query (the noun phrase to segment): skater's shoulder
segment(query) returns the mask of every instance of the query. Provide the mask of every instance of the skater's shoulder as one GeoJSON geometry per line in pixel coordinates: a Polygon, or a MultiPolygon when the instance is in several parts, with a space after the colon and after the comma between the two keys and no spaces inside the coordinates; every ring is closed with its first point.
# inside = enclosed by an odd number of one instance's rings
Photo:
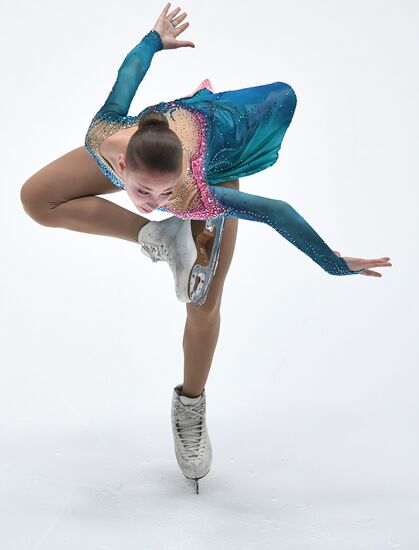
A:
{"type": "Polygon", "coordinates": [[[180,141],[184,150],[186,150],[193,159],[197,155],[199,147],[199,129],[197,125],[196,118],[190,111],[179,106],[178,108],[162,111],[162,114],[167,118],[170,129],[176,134],[180,141]]]}
{"type": "Polygon", "coordinates": [[[93,148],[97,148],[105,141],[115,134],[124,130],[129,129],[138,124],[138,117],[130,116],[120,117],[122,116],[116,116],[112,113],[106,113],[102,114],[96,114],[89,125],[85,138],[85,143],[93,148]]]}

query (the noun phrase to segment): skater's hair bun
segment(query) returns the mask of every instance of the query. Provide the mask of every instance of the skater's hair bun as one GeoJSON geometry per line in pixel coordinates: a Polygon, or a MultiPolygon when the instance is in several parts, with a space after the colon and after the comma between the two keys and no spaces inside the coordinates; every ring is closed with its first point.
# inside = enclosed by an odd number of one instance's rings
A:
{"type": "Polygon", "coordinates": [[[150,128],[152,126],[157,126],[169,128],[169,124],[167,118],[159,112],[151,112],[140,119],[138,123],[138,130],[142,130],[146,128],[150,128]]]}
{"type": "Polygon", "coordinates": [[[176,173],[181,174],[182,169],[183,153],[182,144],[174,131],[170,129],[167,118],[161,113],[157,112],[151,112],[142,116],[138,123],[138,129],[132,136],[128,144],[126,151],[126,162],[128,170],[139,171],[146,169],[151,169],[158,170],[163,173],[176,173]]]}

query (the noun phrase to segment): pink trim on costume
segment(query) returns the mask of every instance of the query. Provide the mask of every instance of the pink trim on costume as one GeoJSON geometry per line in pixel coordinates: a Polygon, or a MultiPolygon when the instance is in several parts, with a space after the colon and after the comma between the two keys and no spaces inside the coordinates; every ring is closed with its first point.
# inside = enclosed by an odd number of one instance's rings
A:
{"type": "MultiPolygon", "coordinates": [[[[198,149],[196,156],[191,162],[192,173],[200,196],[200,204],[194,208],[189,208],[184,212],[176,212],[172,211],[177,217],[183,218],[204,219],[216,217],[228,211],[218,202],[209,189],[209,185],[205,178],[206,139],[206,120],[204,115],[196,110],[188,107],[184,105],[183,108],[188,110],[196,118],[198,125],[198,134],[199,138],[198,149]]],[[[192,95],[182,97],[190,97],[202,88],[206,88],[213,91],[211,83],[209,79],[205,79],[198,87],[192,95]]],[[[167,210],[171,212],[170,208],[164,207],[167,210]]],[[[171,101],[169,105],[175,105],[171,101]]]]}
{"type": "Polygon", "coordinates": [[[214,92],[212,85],[209,79],[208,78],[201,82],[201,83],[195,90],[192,94],[187,95],[180,97],[183,98],[192,97],[193,95],[201,89],[206,88],[213,92],[214,92]]]}
{"type": "Polygon", "coordinates": [[[199,191],[204,207],[204,209],[198,208],[196,213],[201,214],[206,218],[210,218],[215,217],[227,211],[222,205],[218,203],[208,188],[208,184],[205,179],[205,164],[204,162],[206,149],[205,134],[205,118],[200,112],[194,112],[194,113],[198,120],[199,130],[199,150],[196,158],[191,161],[192,172],[196,181],[196,185],[199,191]]]}

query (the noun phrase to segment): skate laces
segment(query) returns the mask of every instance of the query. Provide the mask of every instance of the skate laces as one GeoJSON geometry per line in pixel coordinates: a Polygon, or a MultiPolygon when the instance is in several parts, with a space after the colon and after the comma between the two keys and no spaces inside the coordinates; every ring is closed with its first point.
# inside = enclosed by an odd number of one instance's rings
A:
{"type": "Polygon", "coordinates": [[[142,247],[147,253],[153,262],[162,261],[166,261],[171,267],[173,264],[172,258],[169,257],[168,250],[163,244],[157,245],[151,243],[147,243],[143,242],[141,244],[142,247]]]}
{"type": "Polygon", "coordinates": [[[193,405],[185,405],[179,401],[175,402],[176,424],[177,432],[186,452],[187,458],[198,458],[202,453],[202,449],[200,449],[200,445],[204,428],[205,408],[205,403],[203,398],[200,402],[193,405]]]}

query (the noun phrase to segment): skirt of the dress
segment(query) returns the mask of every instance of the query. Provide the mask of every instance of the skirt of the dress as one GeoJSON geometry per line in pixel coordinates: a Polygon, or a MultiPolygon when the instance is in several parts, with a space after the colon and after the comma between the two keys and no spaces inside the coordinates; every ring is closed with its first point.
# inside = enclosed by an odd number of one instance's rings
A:
{"type": "Polygon", "coordinates": [[[295,112],[297,100],[295,92],[289,84],[282,82],[276,82],[258,86],[222,92],[214,92],[210,80],[206,78],[192,94],[175,100],[198,110],[205,115],[207,127],[205,161],[206,181],[211,185],[253,174],[272,166],[278,158],[284,136],[295,112]]]}

